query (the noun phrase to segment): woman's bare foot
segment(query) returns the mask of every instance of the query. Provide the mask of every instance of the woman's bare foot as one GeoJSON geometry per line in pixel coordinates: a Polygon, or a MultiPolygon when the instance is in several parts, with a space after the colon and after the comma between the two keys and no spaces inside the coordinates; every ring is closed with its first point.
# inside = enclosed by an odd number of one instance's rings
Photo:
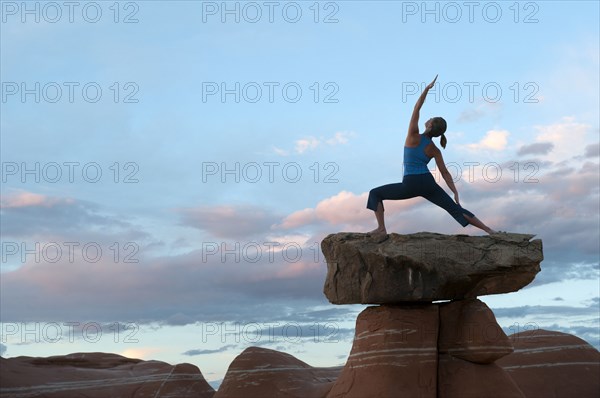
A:
{"type": "Polygon", "coordinates": [[[377,228],[374,230],[369,232],[368,235],[372,238],[378,243],[380,243],[388,239],[388,235],[386,229],[384,228],[377,228]]]}

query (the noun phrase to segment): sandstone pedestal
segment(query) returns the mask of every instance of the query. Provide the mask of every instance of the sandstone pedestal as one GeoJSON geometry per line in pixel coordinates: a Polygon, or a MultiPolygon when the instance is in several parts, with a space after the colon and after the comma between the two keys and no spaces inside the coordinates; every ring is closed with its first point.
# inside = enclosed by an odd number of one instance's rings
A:
{"type": "Polygon", "coordinates": [[[439,317],[437,305],[414,305],[401,307],[389,306],[368,307],[357,317],[354,342],[350,355],[342,372],[326,398],[352,398],[375,397],[383,398],[408,397],[436,397],[438,319],[439,317]]]}
{"type": "Polygon", "coordinates": [[[454,357],[478,364],[489,364],[513,352],[513,347],[509,339],[497,322],[493,313],[486,304],[477,299],[466,299],[440,304],[440,332],[438,342],[439,354],[448,354],[454,357]]]}
{"type": "Polygon", "coordinates": [[[477,298],[446,303],[391,305],[372,306],[361,312],[357,318],[353,345],[347,363],[326,398],[354,398],[371,397],[375,398],[416,397],[503,397],[526,398],[505,369],[493,363],[514,351],[509,339],[497,323],[492,311],[477,298]]]}

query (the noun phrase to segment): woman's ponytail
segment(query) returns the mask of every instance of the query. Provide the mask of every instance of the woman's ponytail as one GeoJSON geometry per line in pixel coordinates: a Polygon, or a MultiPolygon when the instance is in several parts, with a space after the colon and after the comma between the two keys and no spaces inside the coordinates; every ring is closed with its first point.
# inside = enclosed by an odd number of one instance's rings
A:
{"type": "Polygon", "coordinates": [[[447,124],[445,120],[441,117],[435,117],[432,121],[431,132],[431,136],[436,137],[441,137],[440,142],[441,146],[445,149],[447,142],[447,140],[444,134],[447,128],[447,124]]]}

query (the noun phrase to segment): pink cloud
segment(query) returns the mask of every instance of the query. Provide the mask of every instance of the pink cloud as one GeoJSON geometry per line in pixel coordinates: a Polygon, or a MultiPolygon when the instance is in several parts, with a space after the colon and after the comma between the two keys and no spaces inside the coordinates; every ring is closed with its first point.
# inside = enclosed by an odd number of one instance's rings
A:
{"type": "MultiPolygon", "coordinates": [[[[361,230],[370,227],[374,219],[374,215],[372,211],[366,208],[368,193],[355,194],[347,191],[342,191],[337,194],[321,201],[313,208],[307,208],[295,212],[284,218],[282,222],[278,227],[285,229],[291,229],[310,225],[321,224],[321,223],[334,226],[338,228],[361,230]]],[[[404,213],[419,204],[418,199],[408,199],[410,200],[392,201],[385,201],[386,215],[396,215],[404,213]]]]}
{"type": "Polygon", "coordinates": [[[308,208],[295,212],[284,218],[280,226],[285,229],[297,228],[302,226],[324,222],[334,225],[339,224],[345,224],[362,223],[372,216],[365,208],[368,193],[364,193],[357,195],[351,192],[346,191],[342,191],[337,194],[321,201],[313,208],[308,208]]]}
{"type": "Polygon", "coordinates": [[[323,269],[322,264],[314,262],[298,262],[294,263],[288,264],[280,270],[276,272],[275,277],[284,279],[291,278],[297,278],[303,276],[307,274],[315,273],[316,272],[320,274],[323,269]]]}
{"type": "Polygon", "coordinates": [[[500,151],[505,149],[507,145],[508,141],[507,137],[511,134],[505,130],[490,130],[486,133],[485,137],[475,144],[471,144],[467,145],[467,148],[477,151],[484,150],[489,150],[500,151]]]}
{"type": "Polygon", "coordinates": [[[317,221],[317,218],[314,209],[310,208],[306,208],[295,212],[286,217],[285,218],[280,226],[286,229],[290,229],[313,223],[317,221]]]}
{"type": "Polygon", "coordinates": [[[588,132],[592,131],[592,125],[577,122],[574,117],[563,117],[559,122],[548,125],[537,125],[533,127],[539,132],[536,138],[536,142],[549,142],[553,144],[553,150],[545,156],[549,159],[556,162],[570,159],[575,156],[580,155],[586,143],[589,143],[588,132]]]}
{"type": "Polygon", "coordinates": [[[183,224],[206,231],[217,237],[228,238],[239,238],[251,236],[254,234],[264,233],[270,230],[270,226],[275,223],[276,217],[268,211],[256,206],[198,206],[200,207],[178,209],[177,211],[181,214],[183,224]]]}
{"type": "Polygon", "coordinates": [[[51,207],[57,204],[70,204],[74,203],[74,200],[69,198],[54,198],[43,195],[25,191],[11,194],[2,197],[0,201],[0,208],[5,209],[11,208],[34,207],[51,207]]]}

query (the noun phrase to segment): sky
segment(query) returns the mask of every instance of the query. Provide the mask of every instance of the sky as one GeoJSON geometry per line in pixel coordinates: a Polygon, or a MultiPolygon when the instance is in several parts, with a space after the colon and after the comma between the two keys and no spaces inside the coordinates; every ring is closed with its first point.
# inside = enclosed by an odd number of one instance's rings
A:
{"type": "MultiPolygon", "coordinates": [[[[322,293],[326,267],[319,242],[331,232],[372,230],[377,224],[365,201],[371,188],[402,180],[403,145],[413,106],[425,85],[439,75],[421,110],[421,132],[428,117],[446,118],[448,144],[442,154],[459,192],[461,204],[496,230],[534,234],[543,241],[544,259],[536,279],[520,292],[482,297],[507,333],[542,328],[575,334],[600,349],[599,6],[596,1],[469,2],[337,1],[249,2],[164,1],[28,2],[0,1],[1,232],[0,295],[1,356],[45,356],[87,351],[110,352],[137,358],[194,364],[217,387],[231,361],[247,346],[261,346],[289,353],[314,366],[344,365],[352,343],[355,321],[363,305],[330,305],[322,293]]],[[[443,211],[421,198],[385,203],[388,232],[484,235],[472,225],[464,228],[443,211]]],[[[432,161],[430,170],[449,194],[432,161]]]]}

